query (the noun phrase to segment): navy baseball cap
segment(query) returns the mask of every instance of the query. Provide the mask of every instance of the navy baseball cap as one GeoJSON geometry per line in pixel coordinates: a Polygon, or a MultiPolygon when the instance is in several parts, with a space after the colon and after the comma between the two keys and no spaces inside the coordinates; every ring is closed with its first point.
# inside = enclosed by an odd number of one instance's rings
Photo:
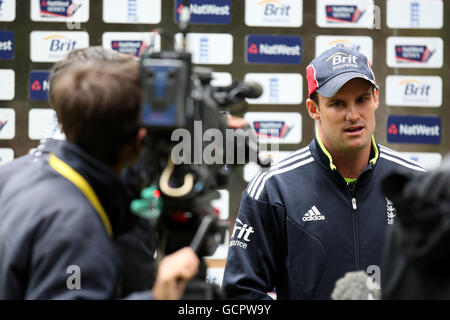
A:
{"type": "Polygon", "coordinates": [[[312,93],[316,91],[321,95],[328,98],[333,97],[345,83],[354,78],[363,78],[370,82],[378,89],[380,89],[376,83],[375,77],[368,59],[364,54],[346,47],[333,47],[312,60],[306,69],[306,74],[308,85],[308,98],[312,93]]]}

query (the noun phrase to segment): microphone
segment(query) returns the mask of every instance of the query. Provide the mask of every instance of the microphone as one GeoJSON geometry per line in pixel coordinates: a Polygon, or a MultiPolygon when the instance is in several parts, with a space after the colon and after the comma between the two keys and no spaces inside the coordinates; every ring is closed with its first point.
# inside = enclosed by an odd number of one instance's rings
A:
{"type": "Polygon", "coordinates": [[[263,92],[263,88],[262,87],[259,83],[255,82],[242,82],[237,85],[232,91],[231,89],[230,95],[231,97],[248,98],[254,99],[259,97],[261,96],[263,92]]]}
{"type": "Polygon", "coordinates": [[[218,104],[222,106],[226,106],[243,101],[246,98],[254,99],[260,97],[263,92],[263,88],[259,83],[255,82],[234,82],[231,86],[223,87],[214,87],[213,98],[218,104]]]}
{"type": "Polygon", "coordinates": [[[344,277],[337,280],[333,291],[331,297],[334,300],[381,300],[381,291],[378,285],[370,278],[367,275],[364,271],[356,271],[354,272],[347,272],[344,277]]]}

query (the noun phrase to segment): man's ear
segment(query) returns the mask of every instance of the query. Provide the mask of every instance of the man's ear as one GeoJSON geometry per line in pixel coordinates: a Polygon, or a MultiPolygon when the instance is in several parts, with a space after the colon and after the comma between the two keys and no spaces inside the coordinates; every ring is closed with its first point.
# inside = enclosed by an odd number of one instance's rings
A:
{"type": "Polygon", "coordinates": [[[315,120],[319,120],[320,118],[320,111],[318,106],[314,101],[314,100],[308,98],[306,101],[306,106],[308,110],[310,117],[315,120]]]}
{"type": "Polygon", "coordinates": [[[140,128],[137,135],[136,140],[137,144],[140,146],[141,146],[144,139],[147,134],[147,130],[144,128],[140,128]]]}
{"type": "Polygon", "coordinates": [[[379,104],[379,91],[376,89],[374,89],[373,93],[374,97],[374,101],[376,106],[376,110],[378,108],[379,104]]]}

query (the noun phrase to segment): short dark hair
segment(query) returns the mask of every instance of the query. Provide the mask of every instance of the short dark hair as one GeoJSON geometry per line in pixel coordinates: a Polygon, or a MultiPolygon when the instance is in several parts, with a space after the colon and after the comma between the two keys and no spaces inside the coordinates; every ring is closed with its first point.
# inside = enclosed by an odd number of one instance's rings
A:
{"type": "Polygon", "coordinates": [[[120,149],[136,138],[140,125],[140,111],[141,93],[139,77],[139,64],[137,60],[131,59],[112,61],[90,61],[86,63],[78,62],[70,66],[58,79],[53,88],[54,100],[54,109],[65,133],[67,140],[77,145],[99,160],[111,166],[118,163],[120,149]]]}
{"type": "Polygon", "coordinates": [[[92,46],[92,47],[76,49],[68,53],[68,54],[64,59],[57,62],[53,65],[49,78],[49,99],[50,105],[53,105],[53,87],[60,75],[64,74],[68,67],[75,63],[80,62],[86,62],[92,59],[102,61],[112,61],[120,59],[123,59],[127,56],[115,50],[106,49],[100,46],[92,46]]]}

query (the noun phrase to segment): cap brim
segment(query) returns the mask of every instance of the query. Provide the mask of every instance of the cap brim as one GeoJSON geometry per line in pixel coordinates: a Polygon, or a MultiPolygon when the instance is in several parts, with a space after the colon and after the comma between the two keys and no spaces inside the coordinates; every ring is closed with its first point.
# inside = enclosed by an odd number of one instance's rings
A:
{"type": "Polygon", "coordinates": [[[361,78],[366,80],[372,84],[378,89],[379,89],[378,85],[373,81],[359,72],[347,72],[338,75],[330,79],[316,90],[319,94],[327,98],[331,98],[339,91],[341,87],[349,81],[356,78],[361,78]]]}

